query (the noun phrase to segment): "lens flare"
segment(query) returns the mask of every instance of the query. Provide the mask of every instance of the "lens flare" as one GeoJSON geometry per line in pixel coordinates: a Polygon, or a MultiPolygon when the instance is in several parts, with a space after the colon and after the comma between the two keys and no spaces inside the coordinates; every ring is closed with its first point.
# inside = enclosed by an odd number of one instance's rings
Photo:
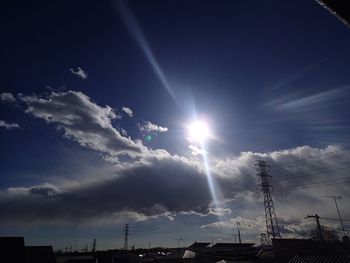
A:
{"type": "Polygon", "coordinates": [[[153,140],[153,136],[150,134],[148,134],[144,136],[144,140],[147,142],[151,142],[153,140]]]}

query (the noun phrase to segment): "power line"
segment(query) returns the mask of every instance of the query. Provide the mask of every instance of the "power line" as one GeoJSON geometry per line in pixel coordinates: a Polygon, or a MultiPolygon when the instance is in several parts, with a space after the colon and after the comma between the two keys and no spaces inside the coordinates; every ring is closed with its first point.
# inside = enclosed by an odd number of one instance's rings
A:
{"type": "MultiPolygon", "coordinates": [[[[293,171],[293,173],[299,173],[296,175],[289,175],[288,173],[292,173],[285,170],[284,172],[288,172],[287,173],[287,175],[284,175],[276,177],[276,180],[285,180],[289,178],[293,178],[303,176],[307,176],[317,174],[319,174],[320,170],[322,172],[328,172],[327,169],[330,170],[331,173],[332,171],[345,170],[350,168],[350,165],[341,167],[339,167],[339,164],[335,164],[337,165],[329,165],[325,167],[313,168],[312,167],[312,171],[304,172],[300,173],[299,171],[293,171]],[[336,168],[328,169],[331,167],[335,167],[336,168]]],[[[345,163],[348,164],[350,164],[350,162],[345,163]]],[[[343,165],[344,165],[344,163],[340,163],[343,165]]]]}
{"type": "Polygon", "coordinates": [[[312,188],[316,188],[333,185],[348,183],[350,182],[350,178],[348,177],[345,178],[341,178],[340,181],[336,181],[332,180],[328,181],[325,181],[321,183],[317,183],[306,185],[305,184],[293,185],[285,187],[280,188],[274,191],[277,192],[281,192],[295,190],[302,190],[312,188]]]}
{"type": "MultiPolygon", "coordinates": [[[[170,221],[164,224],[162,224],[162,228],[166,228],[165,229],[161,229],[161,231],[157,231],[157,234],[166,233],[170,232],[169,231],[169,227],[171,227],[175,228],[179,226],[185,226],[189,225],[193,223],[193,218],[197,219],[198,216],[199,215],[193,214],[189,214],[185,218],[180,220],[176,218],[176,222],[172,222],[170,221]]],[[[320,187],[331,185],[335,184],[344,183],[344,181],[338,181],[330,180],[332,181],[328,181],[311,185],[307,185],[303,184],[299,185],[294,185],[283,188],[276,190],[276,192],[292,191],[297,190],[301,190],[309,188],[320,187]]],[[[204,224],[213,220],[213,218],[211,218],[206,215],[202,216],[204,217],[198,219],[198,223],[204,224]]],[[[146,231],[136,231],[139,232],[148,232],[151,230],[147,229],[146,231]]],[[[240,207],[243,205],[239,205],[239,206],[232,208],[235,209],[240,207]]],[[[340,179],[344,179],[345,178],[340,178],[340,179]]]]}
{"type": "MultiPolygon", "coordinates": [[[[338,154],[339,153],[344,153],[344,152],[349,155],[350,155],[349,151],[348,153],[349,149],[344,148],[344,149],[337,150],[332,152],[322,153],[316,155],[305,157],[306,156],[300,157],[301,159],[290,161],[288,161],[287,166],[289,165],[293,165],[293,166],[298,163],[305,163],[305,160],[316,159],[318,159],[319,158],[321,159],[318,161],[333,159],[337,157],[341,157],[345,156],[343,155],[338,154]],[[339,155],[334,156],[329,158],[323,158],[325,159],[320,158],[321,157],[330,155],[334,154],[337,154],[339,155]]],[[[275,165],[274,163],[274,168],[277,167],[286,167],[286,165],[284,164],[280,164],[276,163],[275,165]]],[[[270,158],[275,162],[277,161],[270,157],[270,158]]]]}
{"type": "Polygon", "coordinates": [[[337,199],[341,199],[341,196],[337,196],[334,195],[330,196],[326,196],[324,197],[332,198],[334,200],[337,211],[341,225],[343,231],[344,237],[345,235],[345,231],[342,219],[340,213],[337,201],[337,199]]]}
{"type": "MultiPolygon", "coordinates": [[[[296,190],[304,189],[308,188],[321,187],[334,184],[342,183],[345,181],[340,181],[338,180],[343,180],[345,178],[338,178],[337,181],[331,180],[333,181],[319,182],[315,183],[311,185],[300,184],[298,185],[294,185],[283,187],[277,190],[277,192],[282,191],[287,191],[295,189],[296,190]]],[[[177,219],[175,223],[169,221],[169,225],[170,225],[174,227],[181,225],[188,225],[186,224],[189,220],[192,224],[192,218],[194,218],[198,216],[194,214],[190,214],[184,219],[179,220],[177,219]]],[[[312,174],[313,173],[309,172],[305,173],[292,176],[294,177],[307,176],[312,174]]],[[[225,199],[229,199],[231,195],[232,196],[234,195],[231,191],[228,195],[226,192],[224,193],[225,199]]],[[[341,167],[337,169],[333,169],[333,171],[346,169],[349,167],[341,167]]],[[[286,176],[282,178],[278,177],[275,179],[279,179],[279,182],[287,177],[293,177],[291,176],[286,176]]],[[[327,159],[331,159],[335,157],[338,157],[338,155],[332,157],[327,159]]],[[[335,152],[331,152],[333,153],[326,153],[329,154],[335,154],[335,152]]],[[[316,159],[316,156],[311,157],[316,159]]],[[[198,221],[204,221],[200,219],[199,219],[198,221]]],[[[244,188],[246,186],[240,186],[244,188]]],[[[210,217],[208,220],[212,220],[210,217]]]]}
{"type": "MultiPolygon", "coordinates": [[[[340,221],[339,220],[339,218],[335,218],[321,217],[321,219],[328,220],[340,221]]],[[[346,219],[342,218],[342,221],[350,221],[350,219],[346,219]]]]}
{"type": "MultiPolygon", "coordinates": [[[[301,184],[282,187],[276,191],[278,192],[285,191],[298,190],[317,187],[321,187],[336,184],[343,183],[348,181],[346,176],[346,178],[338,178],[337,181],[331,180],[333,181],[319,182],[310,185],[301,184]],[[339,181],[339,180],[347,179],[344,181],[339,181]]],[[[193,223],[193,218],[197,218],[199,216],[195,214],[191,214],[184,217],[186,218],[176,219],[175,222],[169,221],[166,223],[172,227],[182,226],[186,226],[193,223]]],[[[205,214],[202,218],[204,219],[200,218],[196,221],[203,223],[214,220],[213,218],[206,216],[209,214],[205,214]]],[[[235,195],[235,193],[229,192],[231,193],[224,192],[225,199],[235,195]]],[[[295,176],[301,176],[312,175],[311,173],[302,173],[295,176]]],[[[156,232],[160,234],[165,232],[168,233],[170,228],[166,228],[165,231],[156,232]]],[[[335,169],[332,171],[346,169],[349,167],[342,167],[335,169]]],[[[250,186],[250,183],[239,187],[244,188],[250,186]]],[[[142,233],[142,227],[141,230],[136,228],[136,233],[142,233]]],[[[292,176],[287,176],[283,178],[277,177],[280,181],[286,178],[292,176]]],[[[322,159],[327,160],[334,158],[339,157],[339,155],[326,159],[322,159]]],[[[150,231],[154,231],[154,229],[150,230],[146,230],[145,232],[150,231]]],[[[327,154],[336,154],[334,152],[327,154]]],[[[316,159],[316,156],[311,157],[316,159]]],[[[304,162],[306,160],[299,160],[304,162]]],[[[325,155],[324,153],[322,157],[325,155]]]]}

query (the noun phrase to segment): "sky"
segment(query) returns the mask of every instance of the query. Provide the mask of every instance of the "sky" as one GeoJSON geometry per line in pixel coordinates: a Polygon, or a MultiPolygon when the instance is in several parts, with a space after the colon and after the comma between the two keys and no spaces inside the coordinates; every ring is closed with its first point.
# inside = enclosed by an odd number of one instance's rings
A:
{"type": "MultiPolygon", "coordinates": [[[[314,226],[313,220],[304,217],[318,213],[321,217],[337,218],[334,201],[326,196],[343,196],[338,202],[343,219],[350,219],[350,199],[349,102],[350,30],[315,1],[160,1],[76,1],[9,1],[1,3],[0,14],[1,40],[0,119],[0,236],[24,236],[27,245],[53,245],[57,251],[73,244],[78,249],[91,245],[95,237],[98,249],[123,248],[123,228],[126,223],[130,226],[129,244],[136,247],[177,246],[177,239],[184,238],[180,245],[188,245],[195,241],[224,242],[235,241],[236,228],[240,229],[243,242],[259,242],[260,234],[266,232],[262,194],[257,190],[256,161],[263,160],[271,166],[270,172],[274,186],[273,197],[282,237],[299,237],[314,226]],[[197,132],[192,129],[197,122],[201,124],[197,132]]],[[[334,230],[340,230],[339,220],[324,220],[320,222],[334,230]]],[[[350,221],[344,220],[345,228],[350,229],[350,221]]]]}

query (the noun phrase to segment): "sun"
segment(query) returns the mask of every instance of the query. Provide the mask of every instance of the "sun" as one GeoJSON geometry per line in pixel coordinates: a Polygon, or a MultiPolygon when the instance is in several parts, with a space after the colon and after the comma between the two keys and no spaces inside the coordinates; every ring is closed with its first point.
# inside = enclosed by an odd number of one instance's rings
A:
{"type": "Polygon", "coordinates": [[[205,139],[209,137],[210,133],[209,128],[206,122],[205,121],[197,120],[189,125],[188,128],[189,132],[190,140],[199,142],[203,142],[205,139]]]}

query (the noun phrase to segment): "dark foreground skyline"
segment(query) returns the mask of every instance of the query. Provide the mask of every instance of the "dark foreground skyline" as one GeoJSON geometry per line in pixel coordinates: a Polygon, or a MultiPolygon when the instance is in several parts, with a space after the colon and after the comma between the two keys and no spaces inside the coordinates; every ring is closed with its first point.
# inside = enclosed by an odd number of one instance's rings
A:
{"type": "MultiPolygon", "coordinates": [[[[261,158],[270,164],[275,190],[273,194],[282,236],[297,236],[313,226],[314,222],[303,218],[308,214],[319,214],[325,217],[337,217],[334,203],[324,195],[341,195],[340,210],[345,219],[350,218],[349,201],[349,94],[350,30],[315,1],[156,1],[38,1],[31,3],[11,2],[1,4],[1,73],[0,135],[1,140],[0,191],[0,235],[24,236],[30,244],[53,244],[57,250],[77,241],[84,246],[96,237],[101,248],[121,248],[123,243],[123,224],[130,223],[130,244],[138,247],[178,245],[176,239],[185,238],[188,245],[196,240],[209,241],[229,240],[239,227],[245,240],[256,242],[265,228],[264,213],[261,195],[256,189],[255,162],[261,158]]],[[[324,221],[330,227],[339,228],[338,221],[324,221]]]]}

